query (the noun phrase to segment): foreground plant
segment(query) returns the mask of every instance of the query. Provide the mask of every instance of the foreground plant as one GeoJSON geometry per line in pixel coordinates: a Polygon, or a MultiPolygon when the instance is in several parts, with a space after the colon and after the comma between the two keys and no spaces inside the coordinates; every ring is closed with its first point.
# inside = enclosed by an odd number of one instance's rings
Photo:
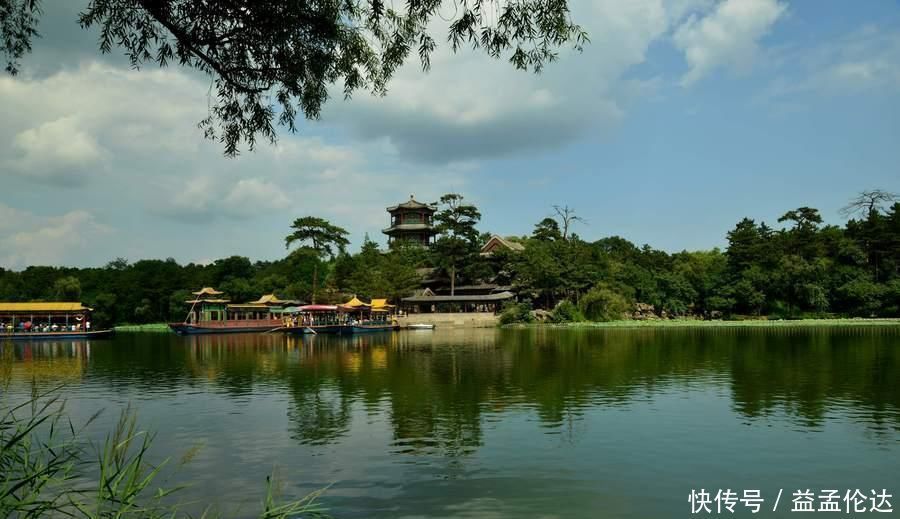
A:
{"type": "MultiPolygon", "coordinates": [[[[41,394],[33,393],[27,402],[12,407],[0,401],[0,518],[65,517],[87,519],[126,518],[167,518],[190,517],[169,496],[185,487],[162,488],[156,482],[168,459],[154,466],[148,458],[154,435],[138,429],[135,413],[129,408],[123,411],[115,428],[97,450],[95,458],[89,455],[90,445],[81,439],[85,427],[96,419],[99,413],[91,417],[82,428],[76,429],[65,412],[65,405],[54,390],[41,394]]],[[[316,501],[323,491],[317,491],[298,500],[282,503],[277,500],[273,479],[268,477],[266,494],[259,517],[263,519],[282,519],[300,517],[329,517],[316,501]]],[[[216,517],[210,505],[201,517],[216,517]]]]}

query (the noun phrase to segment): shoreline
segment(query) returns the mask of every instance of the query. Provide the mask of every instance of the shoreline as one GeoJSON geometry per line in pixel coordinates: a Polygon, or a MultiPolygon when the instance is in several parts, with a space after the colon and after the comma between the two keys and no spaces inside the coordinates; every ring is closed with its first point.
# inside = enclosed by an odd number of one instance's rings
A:
{"type": "Polygon", "coordinates": [[[167,323],[150,323],[150,324],[128,325],[130,324],[122,325],[117,325],[112,328],[117,332],[136,332],[159,333],[174,333],[169,327],[167,323]]]}
{"type": "Polygon", "coordinates": [[[514,323],[501,326],[503,328],[558,328],[562,329],[643,328],[778,328],[805,327],[839,327],[844,326],[875,327],[900,327],[900,318],[835,318],[831,319],[764,320],[727,321],[721,320],[664,319],[639,321],[635,320],[626,320],[603,322],[543,323],[514,323]]]}
{"type": "MultiPolygon", "coordinates": [[[[831,318],[831,319],[761,320],[728,321],[720,320],[669,319],[645,320],[623,320],[604,322],[540,323],[513,323],[505,325],[498,325],[499,328],[518,328],[583,329],[635,329],[686,328],[793,328],[802,327],[806,328],[819,327],[900,327],[900,318],[831,318]]],[[[138,325],[121,325],[113,327],[116,332],[137,333],[173,333],[167,323],[151,323],[138,325]]],[[[443,326],[444,329],[454,328],[458,329],[479,328],[475,326],[443,326]]]]}

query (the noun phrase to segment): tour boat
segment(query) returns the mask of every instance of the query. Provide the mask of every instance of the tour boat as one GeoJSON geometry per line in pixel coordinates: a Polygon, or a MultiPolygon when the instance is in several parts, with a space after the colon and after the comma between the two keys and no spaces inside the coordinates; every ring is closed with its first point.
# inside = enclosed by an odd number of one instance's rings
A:
{"type": "Polygon", "coordinates": [[[169,327],[176,333],[182,335],[236,333],[258,333],[278,330],[284,326],[283,316],[283,305],[296,302],[277,299],[274,294],[262,296],[259,300],[242,304],[230,304],[229,300],[219,297],[224,293],[209,287],[205,287],[199,291],[193,292],[194,298],[184,302],[191,305],[185,321],[180,323],[170,323],[169,327]]]}
{"type": "Polygon", "coordinates": [[[398,326],[392,321],[390,309],[394,306],[388,304],[386,299],[374,299],[369,303],[365,303],[354,296],[350,301],[339,305],[325,305],[317,304],[285,309],[285,326],[277,331],[293,334],[343,334],[366,333],[395,330],[398,326]]]}
{"type": "Polygon", "coordinates": [[[234,333],[253,333],[274,331],[280,328],[282,324],[280,320],[272,320],[264,319],[264,320],[221,322],[209,322],[196,324],[186,323],[169,323],[169,327],[177,334],[182,335],[211,334],[234,333]]]}
{"type": "Polygon", "coordinates": [[[90,314],[92,310],[78,302],[0,302],[0,339],[23,340],[72,339],[104,338],[113,334],[113,330],[91,330],[90,314]]]}

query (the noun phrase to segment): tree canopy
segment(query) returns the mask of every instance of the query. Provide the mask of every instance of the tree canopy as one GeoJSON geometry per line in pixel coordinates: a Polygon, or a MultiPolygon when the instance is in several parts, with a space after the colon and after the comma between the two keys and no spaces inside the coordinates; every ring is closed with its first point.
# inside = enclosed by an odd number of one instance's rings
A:
{"type": "Polygon", "coordinates": [[[182,318],[190,291],[208,285],[224,290],[233,301],[246,301],[273,291],[283,298],[303,299],[319,297],[332,304],[354,294],[363,298],[388,297],[396,303],[420,287],[424,276],[446,288],[457,283],[490,283],[514,291],[520,302],[509,314],[513,319],[530,318],[531,307],[546,309],[556,320],[679,317],[708,318],[785,318],[835,316],[900,317],[900,203],[875,208],[841,226],[825,224],[816,208],[804,207],[786,212],[782,229],[744,217],[727,233],[725,250],[667,252],[614,236],[587,241],[574,234],[563,240],[558,219],[538,221],[533,235],[513,239],[524,247],[497,251],[486,257],[478,253],[487,233],[479,233],[480,211],[458,194],[445,196],[436,220],[442,233],[432,249],[397,241],[388,251],[367,237],[359,250],[349,254],[345,230],[317,217],[297,218],[285,243],[303,245],[280,260],[252,262],[243,256],[226,257],[206,265],[179,265],[174,259],[129,261],[118,258],[99,268],[65,268],[33,266],[19,272],[0,270],[0,300],[23,301],[80,299],[93,309],[96,323],[151,322],[182,318]]]}
{"type": "Polygon", "coordinates": [[[465,204],[463,195],[452,193],[441,197],[438,204],[443,208],[435,214],[434,218],[439,235],[434,245],[435,255],[435,263],[449,274],[450,280],[450,294],[455,296],[455,287],[458,273],[462,269],[470,270],[466,274],[472,277],[472,270],[478,267],[478,254],[480,246],[480,236],[476,226],[481,218],[481,212],[473,205],[465,204]]]}
{"type": "MultiPolygon", "coordinates": [[[[236,155],[242,142],[252,149],[259,137],[275,142],[277,124],[295,132],[298,112],[311,119],[317,119],[333,85],[340,87],[347,98],[360,89],[384,96],[394,72],[415,52],[424,71],[430,67],[430,58],[438,45],[437,20],[446,22],[446,41],[454,52],[466,46],[495,58],[506,57],[515,68],[537,72],[557,58],[560,47],[569,44],[579,51],[588,40],[585,31],[571,20],[568,0],[410,0],[396,4],[382,0],[296,2],[287,0],[224,0],[211,2],[190,0],[92,0],[79,16],[81,27],[100,29],[99,51],[109,54],[115,46],[125,53],[135,68],[148,64],[163,66],[173,63],[210,75],[216,92],[207,117],[201,123],[207,137],[222,141],[226,155],[236,155]]],[[[39,36],[40,0],[0,0],[0,53],[6,55],[6,71],[17,74],[24,55],[30,51],[33,39],[39,36]]]]}
{"type": "Polygon", "coordinates": [[[293,243],[300,242],[302,250],[312,254],[316,259],[313,269],[312,292],[311,298],[313,303],[315,302],[318,277],[319,261],[323,255],[333,259],[335,248],[342,253],[349,242],[346,237],[349,233],[344,229],[318,217],[307,216],[295,219],[291,227],[294,231],[285,238],[286,247],[290,247],[293,243]]]}

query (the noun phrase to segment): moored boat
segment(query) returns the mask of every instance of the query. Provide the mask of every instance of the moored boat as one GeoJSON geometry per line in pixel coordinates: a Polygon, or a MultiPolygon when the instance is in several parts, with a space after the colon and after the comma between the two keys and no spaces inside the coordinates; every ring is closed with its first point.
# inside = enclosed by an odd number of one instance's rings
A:
{"type": "Polygon", "coordinates": [[[107,330],[83,331],[34,332],[8,333],[4,333],[0,334],[0,341],[4,339],[26,341],[44,340],[65,339],[99,339],[108,338],[114,335],[114,329],[105,329],[107,330]]]}
{"type": "Polygon", "coordinates": [[[231,333],[255,333],[276,330],[281,326],[281,321],[265,319],[257,322],[245,321],[221,322],[219,323],[211,322],[195,324],[187,323],[169,323],[169,327],[176,333],[180,335],[210,334],[231,333]]]}
{"type": "Polygon", "coordinates": [[[169,327],[176,333],[182,335],[236,333],[258,333],[274,331],[285,325],[282,317],[284,305],[297,303],[293,301],[280,300],[273,294],[266,295],[255,301],[249,303],[231,304],[229,300],[221,297],[224,293],[209,287],[205,287],[199,291],[193,292],[194,298],[184,302],[191,305],[184,322],[178,323],[169,323],[169,327]]]}
{"type": "Polygon", "coordinates": [[[296,307],[286,308],[282,327],[277,330],[284,333],[295,334],[335,334],[350,333],[347,318],[344,310],[337,305],[312,304],[296,307]]]}
{"type": "Polygon", "coordinates": [[[26,340],[101,338],[112,335],[113,330],[92,330],[90,315],[92,309],[84,306],[79,302],[0,302],[0,339],[26,340]]]}
{"type": "Polygon", "coordinates": [[[394,306],[388,304],[386,299],[373,299],[370,303],[366,303],[354,296],[351,300],[343,304],[335,305],[314,304],[284,309],[284,326],[276,331],[293,334],[340,334],[363,333],[386,331],[397,329],[397,325],[393,320],[390,309],[394,306]]]}

